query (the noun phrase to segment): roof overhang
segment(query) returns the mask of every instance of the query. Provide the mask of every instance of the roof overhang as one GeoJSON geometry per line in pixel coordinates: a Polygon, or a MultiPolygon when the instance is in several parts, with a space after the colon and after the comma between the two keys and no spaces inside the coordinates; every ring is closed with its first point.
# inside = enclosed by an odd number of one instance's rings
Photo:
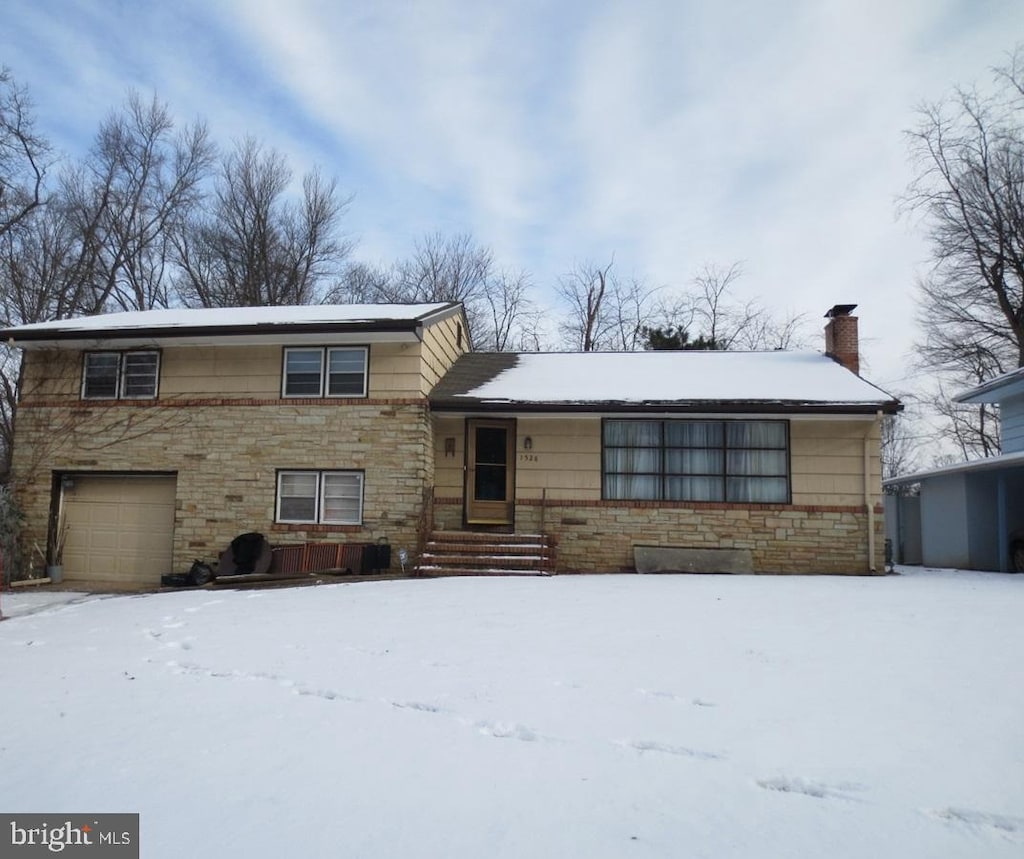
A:
{"type": "Polygon", "coordinates": [[[453,398],[442,400],[431,400],[431,410],[438,412],[531,414],[539,413],[556,414],[681,414],[724,415],[729,414],[787,416],[815,415],[876,417],[879,412],[891,414],[903,408],[901,404],[894,401],[875,403],[812,403],[717,400],[713,401],[617,402],[521,402],[477,400],[470,398],[453,398]]]}
{"type": "Polygon", "coordinates": [[[967,404],[998,403],[1012,397],[1024,395],[1024,368],[1020,368],[955,396],[953,400],[958,403],[967,404]]]}
{"type": "Polygon", "coordinates": [[[239,346],[268,344],[300,345],[309,343],[332,344],[387,342],[415,342],[422,338],[422,323],[408,322],[290,325],[197,327],[166,329],[131,329],[89,332],[77,331],[59,332],[29,332],[10,339],[10,344],[25,349],[66,348],[70,349],[131,348],[154,346],[239,346]]]}
{"type": "Polygon", "coordinates": [[[864,414],[829,414],[825,413],[781,415],[777,412],[762,411],[756,412],[716,412],[692,410],[671,412],[664,409],[631,410],[627,412],[595,408],[591,410],[570,412],[551,409],[525,410],[509,407],[503,410],[456,409],[434,410],[439,416],[451,418],[470,418],[485,415],[489,418],[500,419],[530,418],[540,420],[565,420],[570,418],[591,419],[595,420],[632,418],[640,420],[658,420],[673,414],[690,419],[726,419],[739,416],[747,420],[778,420],[783,417],[811,422],[844,421],[871,422],[876,419],[876,413],[864,414]]]}
{"type": "Polygon", "coordinates": [[[1013,469],[1024,468],[1024,451],[961,463],[900,476],[883,481],[883,487],[905,486],[919,483],[934,478],[967,473],[974,473],[1004,469],[1013,469]]]}
{"type": "MultiPolygon", "coordinates": [[[[82,349],[111,347],[126,348],[145,346],[187,346],[328,343],[410,342],[422,339],[424,327],[462,313],[462,305],[452,302],[420,314],[404,318],[358,319],[317,319],[297,321],[232,321],[215,324],[191,324],[192,318],[185,324],[117,325],[117,317],[126,314],[113,314],[109,325],[102,324],[103,316],[0,330],[0,341],[25,349],[67,348],[82,349]]],[[[250,308],[238,308],[240,318],[250,308]]],[[[226,309],[216,309],[222,314],[226,309]]]]}

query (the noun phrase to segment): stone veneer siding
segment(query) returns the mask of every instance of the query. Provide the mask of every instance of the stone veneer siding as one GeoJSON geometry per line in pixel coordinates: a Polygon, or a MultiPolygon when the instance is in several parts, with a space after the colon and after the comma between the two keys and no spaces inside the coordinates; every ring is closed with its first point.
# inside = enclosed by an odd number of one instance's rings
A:
{"type": "MultiPolygon", "coordinates": [[[[869,573],[865,508],[783,505],[693,504],[682,502],[536,501],[520,500],[516,506],[515,530],[522,532],[544,532],[557,540],[557,573],[634,571],[633,546],[638,544],[710,549],[750,549],[756,573],[825,574],[864,574],[869,573]]],[[[436,498],[434,505],[435,528],[456,530],[462,527],[462,501],[458,498],[436,498]]],[[[876,572],[884,573],[884,521],[880,505],[874,511],[876,572]]]]}
{"type": "Polygon", "coordinates": [[[423,527],[423,490],[433,482],[432,437],[425,398],[381,400],[181,400],[110,404],[24,402],[18,410],[13,472],[18,498],[26,515],[22,546],[45,545],[54,473],[168,472],[178,475],[174,541],[174,572],[186,572],[194,557],[214,561],[236,535],[248,531],[261,531],[275,546],[311,541],[372,542],[385,535],[393,546],[415,550],[423,527]],[[361,526],[275,524],[276,474],[278,470],[364,470],[364,520],[361,526]]]}

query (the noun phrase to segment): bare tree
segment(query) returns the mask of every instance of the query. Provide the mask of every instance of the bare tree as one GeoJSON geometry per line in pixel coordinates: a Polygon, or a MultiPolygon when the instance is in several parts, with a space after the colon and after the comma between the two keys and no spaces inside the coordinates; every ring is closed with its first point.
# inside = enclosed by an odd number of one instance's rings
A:
{"type": "Polygon", "coordinates": [[[650,287],[640,277],[620,278],[614,273],[614,256],[604,265],[589,261],[579,262],[567,273],[560,278],[556,289],[566,313],[559,326],[564,341],[577,351],[630,351],[642,348],[645,330],[653,321],[655,296],[658,290],[650,287]]]}
{"type": "Polygon", "coordinates": [[[48,141],[36,132],[31,100],[26,89],[15,82],[8,67],[0,69],[0,237],[25,220],[44,203],[46,173],[51,164],[51,150],[48,141]]]}
{"type": "Polygon", "coordinates": [[[337,285],[328,295],[328,300],[351,302],[394,302],[407,303],[456,301],[463,302],[474,345],[480,350],[503,351],[518,347],[536,327],[533,322],[534,306],[529,294],[532,288],[528,274],[520,270],[496,268],[491,249],[480,245],[467,233],[449,236],[433,232],[416,241],[412,254],[386,269],[359,262],[348,266],[337,285]]]}
{"type": "MultiPolygon", "coordinates": [[[[1001,449],[1001,437],[998,407],[992,404],[962,405],[954,402],[952,398],[956,391],[950,392],[947,385],[940,378],[935,389],[926,400],[932,411],[943,421],[937,433],[937,441],[953,444],[964,461],[998,455],[1001,449]]],[[[962,384],[957,384],[958,391],[962,384]]]]}
{"type": "Polygon", "coordinates": [[[75,310],[86,315],[112,309],[140,310],[169,305],[170,235],[202,199],[202,188],[214,153],[205,126],[199,122],[176,133],[168,106],[154,98],[148,102],[132,91],[123,109],[112,113],[101,125],[92,150],[83,163],[63,174],[60,193],[63,216],[70,220],[79,247],[67,266],[75,310]]]}
{"type": "Polygon", "coordinates": [[[595,351],[604,348],[611,323],[609,316],[608,283],[614,262],[614,258],[604,266],[590,262],[577,263],[572,270],[560,278],[556,290],[567,309],[567,314],[560,327],[563,335],[575,350],[584,352],[595,351]]]}
{"type": "Polygon", "coordinates": [[[920,346],[921,362],[938,376],[937,398],[940,412],[947,418],[947,434],[967,456],[988,456],[1000,452],[988,410],[963,410],[949,404],[945,391],[983,382],[998,374],[1024,365],[1024,46],[1019,46],[1005,66],[994,70],[996,87],[992,95],[980,95],[976,90],[959,88],[943,102],[922,106],[918,126],[907,133],[917,173],[903,200],[906,207],[923,215],[932,248],[933,268],[920,282],[920,320],[925,336],[920,346]]]}
{"type": "Polygon", "coordinates": [[[650,287],[641,277],[633,276],[626,279],[611,278],[611,294],[612,300],[609,312],[611,324],[611,347],[616,351],[635,351],[643,348],[645,331],[652,318],[654,311],[654,301],[659,289],[650,287]]]}
{"type": "Polygon", "coordinates": [[[659,314],[659,326],[648,329],[648,340],[671,342],[674,338],[688,344],[678,348],[700,348],[724,350],[769,350],[799,348],[806,345],[805,318],[799,314],[780,315],[777,311],[766,309],[758,299],[740,300],[734,296],[736,285],[743,273],[741,263],[734,263],[726,267],[706,263],[693,278],[691,289],[662,302],[659,314]]]}
{"type": "Polygon", "coordinates": [[[690,322],[686,329],[696,328],[718,348],[727,350],[732,347],[736,338],[757,316],[758,310],[752,303],[737,304],[730,301],[730,291],[742,274],[741,263],[734,263],[726,268],[707,263],[693,278],[694,289],[683,297],[684,313],[688,315],[690,322]]]}
{"type": "MultiPolygon", "coordinates": [[[[477,339],[475,343],[477,349],[502,352],[522,348],[522,340],[526,330],[524,323],[533,311],[533,304],[529,296],[531,285],[529,276],[524,271],[504,270],[486,279],[483,296],[486,318],[486,324],[476,332],[477,339]]],[[[536,325],[529,325],[534,331],[536,325]]]]}
{"type": "Polygon", "coordinates": [[[524,352],[539,352],[552,350],[557,342],[557,336],[552,330],[553,321],[551,315],[547,309],[532,302],[523,308],[518,319],[516,331],[509,341],[508,350],[524,352]]]}
{"type": "Polygon", "coordinates": [[[301,198],[294,202],[287,198],[293,176],[283,155],[273,150],[267,150],[253,138],[246,138],[222,159],[211,210],[188,219],[181,229],[173,231],[179,272],[178,291],[187,304],[207,307],[309,304],[320,300],[328,282],[339,273],[343,262],[352,246],[340,233],[340,220],[352,198],[339,196],[335,180],[326,180],[317,170],[303,176],[301,198]]]}
{"type": "Polygon", "coordinates": [[[396,301],[393,295],[397,294],[396,280],[393,269],[380,268],[363,262],[354,262],[346,265],[337,281],[325,294],[324,299],[325,303],[338,303],[361,304],[396,301]]]}
{"type": "Polygon", "coordinates": [[[791,313],[780,315],[772,311],[762,309],[749,316],[746,325],[738,331],[732,342],[732,348],[746,350],[775,351],[808,348],[810,340],[807,334],[807,318],[805,314],[791,313]]]}
{"type": "Polygon", "coordinates": [[[410,257],[397,263],[392,274],[392,295],[403,301],[461,301],[464,307],[473,342],[478,350],[504,351],[512,348],[523,332],[523,323],[532,306],[530,299],[530,279],[524,271],[496,268],[491,248],[480,245],[468,232],[447,237],[439,232],[426,236],[417,242],[410,257]]]}
{"type": "Polygon", "coordinates": [[[905,412],[900,414],[884,416],[881,425],[881,452],[882,478],[885,480],[911,473],[920,466],[918,455],[919,445],[918,439],[914,434],[913,424],[905,412]]]}
{"type": "Polygon", "coordinates": [[[80,248],[77,235],[58,200],[51,200],[47,206],[36,211],[15,230],[11,230],[0,237],[0,301],[3,325],[28,324],[70,317],[78,308],[75,299],[73,263],[77,259],[80,248]]]}
{"type": "Polygon", "coordinates": [[[493,255],[490,249],[477,244],[471,235],[465,233],[447,237],[440,233],[433,233],[416,242],[413,253],[410,257],[399,262],[396,267],[397,286],[407,301],[460,301],[465,305],[468,315],[475,315],[479,310],[493,266],[493,255]]]}

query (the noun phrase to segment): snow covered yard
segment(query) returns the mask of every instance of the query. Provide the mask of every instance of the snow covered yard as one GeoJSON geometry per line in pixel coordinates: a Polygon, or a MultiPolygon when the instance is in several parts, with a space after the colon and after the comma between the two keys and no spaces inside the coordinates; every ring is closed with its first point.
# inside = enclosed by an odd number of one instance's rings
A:
{"type": "Polygon", "coordinates": [[[635,576],[393,581],[271,591],[201,592],[54,601],[54,594],[2,595],[6,621],[0,625],[0,794],[4,812],[139,811],[143,857],[716,857],[1018,857],[1024,850],[1024,576],[905,569],[902,576],[867,578],[635,576]]]}

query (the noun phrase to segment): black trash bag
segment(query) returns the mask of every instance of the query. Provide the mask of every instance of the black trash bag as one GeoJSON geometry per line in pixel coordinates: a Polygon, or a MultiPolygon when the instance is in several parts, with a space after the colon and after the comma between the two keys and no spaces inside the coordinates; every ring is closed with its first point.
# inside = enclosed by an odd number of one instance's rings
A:
{"type": "Polygon", "coordinates": [[[193,583],[190,578],[190,574],[179,573],[161,574],[161,587],[191,587],[193,583]]]}
{"type": "Polygon", "coordinates": [[[190,569],[188,576],[191,584],[198,586],[206,585],[214,580],[215,574],[211,566],[196,558],[190,569]]]}
{"type": "Polygon", "coordinates": [[[161,575],[161,587],[188,587],[203,586],[213,581],[216,575],[212,567],[199,559],[195,559],[188,573],[176,573],[161,575]]]}

